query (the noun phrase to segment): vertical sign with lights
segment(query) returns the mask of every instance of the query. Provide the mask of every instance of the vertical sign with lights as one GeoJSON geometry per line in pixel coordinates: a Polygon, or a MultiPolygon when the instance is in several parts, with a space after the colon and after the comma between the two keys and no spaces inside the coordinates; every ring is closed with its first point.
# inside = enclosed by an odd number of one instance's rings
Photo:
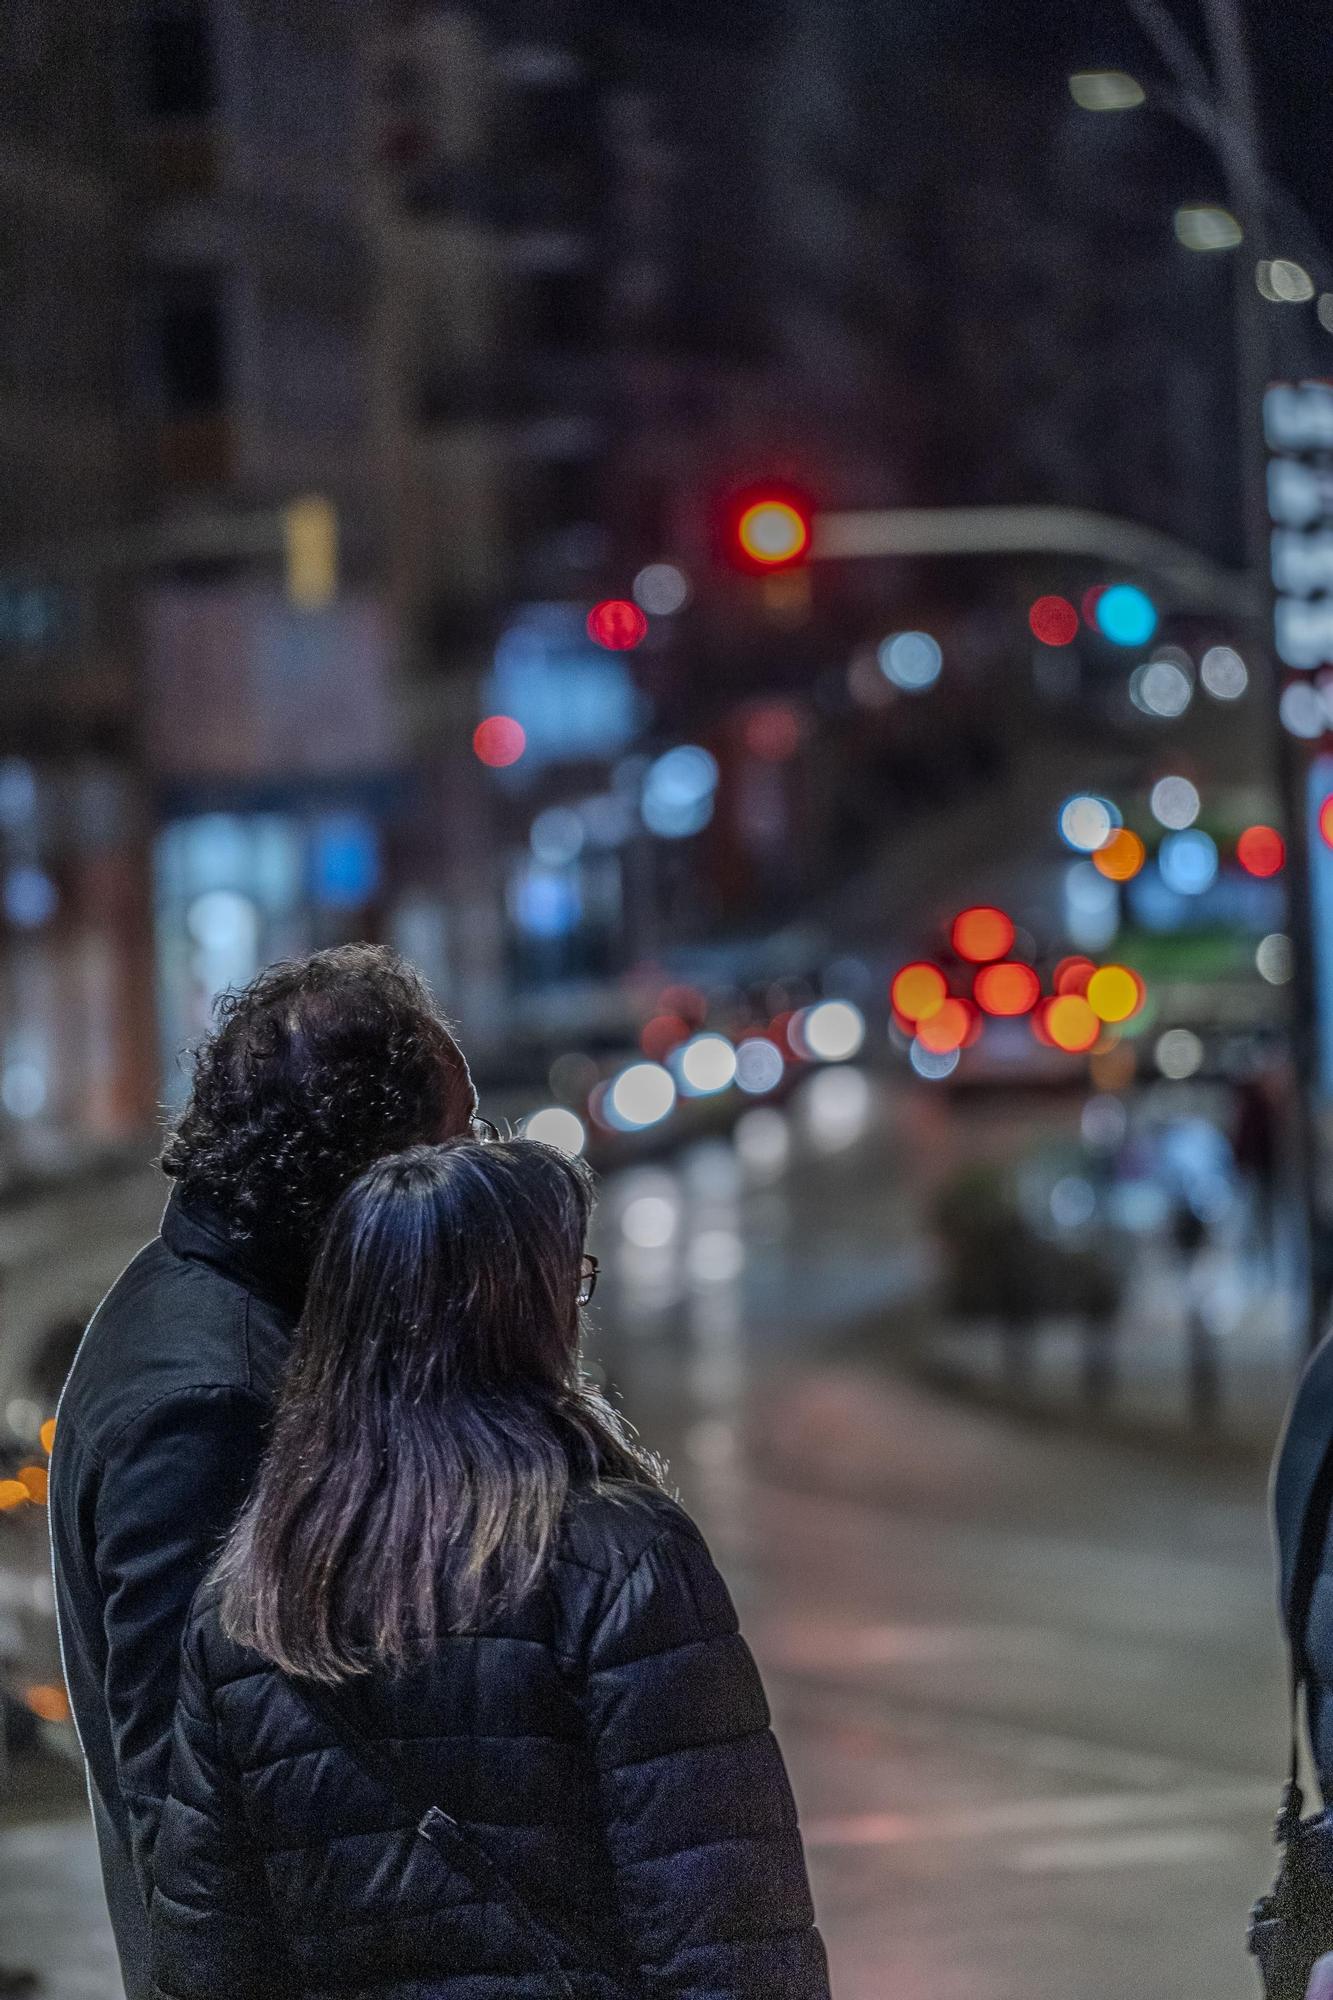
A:
{"type": "MultiPolygon", "coordinates": [[[[1279,701],[1279,720],[1287,738],[1309,745],[1312,753],[1325,742],[1333,721],[1333,384],[1309,382],[1272,384],[1264,397],[1264,429],[1270,455],[1267,475],[1276,654],[1284,671],[1279,701]]],[[[1301,908],[1302,883],[1291,882],[1292,922],[1297,939],[1308,922],[1309,985],[1299,999],[1301,1013],[1309,1013],[1305,1066],[1314,1094],[1325,1108],[1333,1103],[1333,848],[1328,844],[1323,806],[1333,788],[1333,758],[1321,748],[1311,761],[1304,781],[1308,900],[1301,908]]],[[[1300,780],[1292,788],[1293,810],[1300,811],[1300,780]]],[[[1312,1140],[1321,1156],[1325,1150],[1312,1133],[1312,1140]]]]}

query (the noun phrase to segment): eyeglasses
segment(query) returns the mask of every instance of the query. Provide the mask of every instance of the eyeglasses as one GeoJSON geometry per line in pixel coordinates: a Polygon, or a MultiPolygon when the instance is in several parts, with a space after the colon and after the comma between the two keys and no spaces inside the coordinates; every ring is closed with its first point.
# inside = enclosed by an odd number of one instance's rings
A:
{"type": "Polygon", "coordinates": [[[599,1259],[589,1254],[582,1258],[580,1281],[576,1302],[581,1306],[588,1305],[595,1291],[599,1272],[599,1259]]]}

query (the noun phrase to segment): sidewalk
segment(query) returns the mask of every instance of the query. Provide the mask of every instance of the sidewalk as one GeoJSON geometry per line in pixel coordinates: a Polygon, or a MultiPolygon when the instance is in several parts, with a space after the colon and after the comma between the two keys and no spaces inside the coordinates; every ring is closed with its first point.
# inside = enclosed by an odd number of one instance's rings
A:
{"type": "Polygon", "coordinates": [[[1037,1418],[1215,1448],[1271,1453],[1304,1356],[1297,1288],[1222,1249],[1204,1252],[1188,1272],[1168,1249],[1150,1244],[1136,1266],[1119,1319],[1106,1337],[1096,1340],[1076,1320],[1046,1319],[1024,1335],[1008,1338],[997,1323],[926,1321],[912,1344],[912,1362],[919,1374],[942,1388],[1037,1418]]]}

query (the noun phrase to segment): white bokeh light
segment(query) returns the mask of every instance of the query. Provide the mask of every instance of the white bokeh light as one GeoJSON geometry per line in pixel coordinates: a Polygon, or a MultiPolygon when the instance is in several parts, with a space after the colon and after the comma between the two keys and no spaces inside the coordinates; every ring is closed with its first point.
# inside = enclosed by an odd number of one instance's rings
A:
{"type": "Polygon", "coordinates": [[[1248,671],[1242,657],[1232,647],[1217,645],[1205,651],[1200,664],[1200,677],[1205,690],[1214,698],[1220,700],[1235,700],[1244,694],[1248,684],[1248,671]]]}
{"type": "Polygon", "coordinates": [[[739,1088],[750,1095],[761,1095],[775,1088],[782,1080],[786,1068],[781,1053],[771,1041],[761,1036],[752,1036],[741,1042],[736,1052],[736,1081],[739,1088]]]}
{"type": "Polygon", "coordinates": [[[1204,1051],[1202,1041],[1193,1031],[1183,1028],[1176,1028],[1168,1031],[1159,1038],[1154,1051],[1157,1067],[1163,1076],[1172,1081],[1184,1080],[1196,1073],[1202,1064],[1204,1051]]]}
{"type": "Polygon", "coordinates": [[[669,1114],[676,1102],[676,1085],[669,1072],[660,1064],[643,1062],[628,1066],[613,1082],[608,1099],[609,1107],[617,1120],[630,1129],[641,1129],[658,1122],[669,1114]]]}
{"type": "Polygon", "coordinates": [[[804,1041],[811,1054],[821,1061],[838,1062],[847,1060],[859,1051],[865,1040],[865,1020],[859,1009],[849,1002],[840,1000],[828,1000],[816,1004],[806,1011],[802,1025],[804,1041]]]}
{"type": "Polygon", "coordinates": [[[710,1095],[725,1090],[735,1080],[737,1063],[736,1051],[726,1037],[716,1033],[703,1033],[693,1037],[673,1053],[672,1066],[679,1079],[682,1090],[690,1096],[710,1095]]]}
{"type": "Polygon", "coordinates": [[[1121,816],[1110,802],[1097,796],[1081,794],[1067,800],[1059,813],[1059,830],[1066,843],[1078,852],[1091,853],[1104,847],[1121,823],[1121,816]]]}
{"type": "Polygon", "coordinates": [[[521,1130],[524,1138],[544,1142],[574,1156],[581,1154],[586,1143],[586,1131],[582,1121],[573,1111],[561,1106],[550,1106],[536,1111],[524,1120],[521,1130]]]}
{"type": "Polygon", "coordinates": [[[684,609],[690,600],[691,590],[689,580],[679,568],[669,563],[652,563],[641,569],[633,580],[632,595],[642,609],[653,616],[671,616],[684,609]]]}
{"type": "Polygon", "coordinates": [[[1162,778],[1155,783],[1150,794],[1150,807],[1154,817],[1163,827],[1173,830],[1182,830],[1192,825],[1199,813],[1201,804],[1199,792],[1193,783],[1183,776],[1171,775],[1162,778]]]}
{"type": "Polygon", "coordinates": [[[653,1250],[664,1248],[674,1237],[678,1223],[678,1213],[674,1204],[663,1196],[641,1195],[627,1203],[621,1217],[621,1231],[626,1240],[638,1249],[653,1250]]]}

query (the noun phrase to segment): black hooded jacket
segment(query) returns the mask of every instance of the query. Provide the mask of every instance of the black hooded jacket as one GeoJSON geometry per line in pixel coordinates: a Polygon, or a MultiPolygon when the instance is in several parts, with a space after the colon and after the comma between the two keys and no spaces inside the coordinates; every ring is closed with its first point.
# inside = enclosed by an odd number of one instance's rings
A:
{"type": "Polygon", "coordinates": [[[561,1992],[578,2000],[828,2000],[825,1955],[813,1919],[795,1807],[759,1680],[726,1589],[695,1526],[665,1495],[631,1490],[628,1498],[584,1492],[570,1502],[549,1577],[516,1614],[442,1641],[421,1669],[346,1684],[334,1697],[390,1767],[392,1790],[357,1760],[277,1669],[222,1635],[212,1584],[202,1592],[189,1629],[170,1788],[153,1859],[152,1936],[156,1983],[169,2000],[544,2000],[561,1992]],[[516,1892],[516,1901],[416,1830],[432,1804],[452,1817],[516,1892]],[[564,1973],[543,1968],[541,1939],[564,1973]]]}
{"type": "Polygon", "coordinates": [[[159,1233],[118,1278],[90,1323],[59,1405],[49,1501],[59,1627],[67,1684],[86,1761],[105,1884],[128,2000],[152,2000],[146,1900],[151,1851],[166,1794],[181,1645],[191,1600],[251,1483],[299,1304],[289,1285],[228,1239],[222,1224],[171,1196],[159,1233]]]}

